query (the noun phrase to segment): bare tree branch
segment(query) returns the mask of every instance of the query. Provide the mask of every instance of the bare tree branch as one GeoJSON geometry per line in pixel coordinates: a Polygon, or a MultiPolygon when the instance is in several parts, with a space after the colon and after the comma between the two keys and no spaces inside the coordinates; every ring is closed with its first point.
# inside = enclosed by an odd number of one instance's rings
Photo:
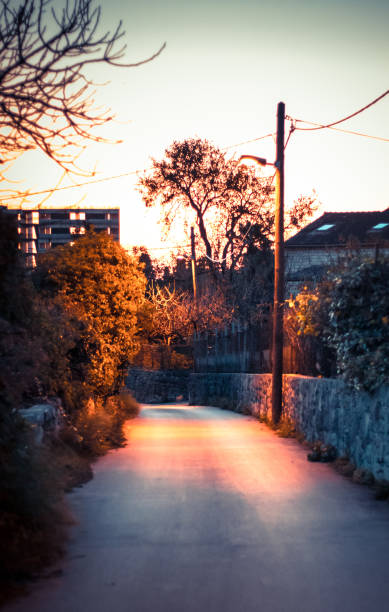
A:
{"type": "Polygon", "coordinates": [[[95,5],[93,0],[64,0],[62,8],[57,8],[55,0],[0,0],[0,156],[5,163],[14,159],[27,150],[39,148],[66,170],[74,170],[73,161],[76,151],[85,148],[85,140],[99,142],[107,141],[93,131],[113,119],[110,112],[94,108],[93,92],[89,87],[94,84],[86,77],[85,70],[89,64],[105,63],[113,66],[130,67],[139,66],[156,58],[166,45],[149,57],[136,63],[123,63],[126,45],[118,46],[123,38],[124,32],[121,20],[113,32],[100,32],[101,7],[95,5]]]}

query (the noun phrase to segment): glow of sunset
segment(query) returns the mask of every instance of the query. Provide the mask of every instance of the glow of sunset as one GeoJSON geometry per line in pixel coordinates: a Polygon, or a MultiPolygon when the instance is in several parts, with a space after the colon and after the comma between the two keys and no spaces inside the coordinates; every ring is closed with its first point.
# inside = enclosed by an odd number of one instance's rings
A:
{"type": "MultiPolygon", "coordinates": [[[[252,466],[264,462],[264,455],[269,452],[268,446],[272,441],[274,434],[262,424],[252,419],[235,419],[232,427],[230,420],[200,420],[193,418],[174,418],[174,410],[183,411],[186,407],[174,405],[158,406],[159,415],[158,420],[148,417],[148,412],[155,408],[144,406],[141,419],[127,421],[125,431],[130,443],[126,450],[131,456],[131,466],[147,480],[160,476],[163,464],[163,478],[171,481],[172,486],[181,482],[185,465],[185,479],[195,485],[196,483],[205,484],[230,492],[238,492],[248,499],[264,492],[267,498],[287,498],[292,494],[304,494],[314,484],[298,462],[290,462],[290,451],[288,447],[277,447],[278,461],[289,467],[279,472],[275,481],[274,474],[263,472],[254,472],[252,466]],[[242,462],[249,455],[252,460],[242,471],[242,462]],[[223,454],[219,454],[219,447],[227,451],[223,454]]],[[[191,406],[189,410],[192,414],[195,409],[191,406]]],[[[201,408],[203,416],[207,408],[201,408]]]]}
{"type": "MultiPolygon", "coordinates": [[[[102,2],[102,28],[110,29],[122,18],[126,32],[127,61],[134,62],[148,57],[166,41],[168,47],[153,62],[137,68],[94,67],[88,74],[98,83],[111,82],[96,92],[96,104],[110,107],[119,119],[102,130],[103,135],[124,141],[116,145],[89,144],[77,164],[95,172],[96,179],[134,172],[149,167],[151,157],[160,158],[172,141],[195,137],[206,138],[236,158],[245,153],[274,160],[275,146],[272,137],[243,145],[238,144],[275,131],[277,102],[285,101],[287,115],[299,119],[325,124],[350,114],[388,89],[387,79],[389,3],[385,0],[372,0],[368,3],[357,0],[281,0],[275,4],[262,0],[217,0],[209,1],[173,0],[163,3],[159,0],[129,1],[112,0],[108,5],[102,2]]],[[[314,132],[293,132],[286,151],[286,206],[301,194],[308,195],[315,189],[322,204],[320,211],[383,210],[389,206],[387,171],[389,164],[389,142],[328,130],[314,132]]],[[[123,245],[146,245],[156,257],[161,246],[161,226],[157,224],[158,210],[146,211],[136,187],[137,175],[129,174],[120,178],[57,192],[46,201],[45,206],[119,206],[121,210],[121,241],[123,245]]],[[[34,192],[50,188],[57,184],[62,171],[40,153],[28,153],[17,161],[8,176],[19,183],[7,186],[34,192]]],[[[389,139],[389,96],[370,109],[337,127],[389,139]]],[[[178,230],[166,243],[184,244],[189,238],[178,230]]],[[[62,180],[61,187],[86,180],[76,176],[62,180]]],[[[44,196],[30,196],[27,202],[36,207],[44,196]]]]}

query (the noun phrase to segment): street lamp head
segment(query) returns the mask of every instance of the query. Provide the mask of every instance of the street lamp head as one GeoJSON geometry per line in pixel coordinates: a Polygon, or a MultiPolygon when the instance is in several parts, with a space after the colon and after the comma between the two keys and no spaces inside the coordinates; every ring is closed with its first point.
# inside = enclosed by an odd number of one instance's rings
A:
{"type": "Polygon", "coordinates": [[[249,159],[254,161],[259,164],[259,165],[264,166],[268,165],[266,158],[264,158],[252,155],[241,155],[239,158],[238,162],[240,162],[246,159],[249,159]]]}

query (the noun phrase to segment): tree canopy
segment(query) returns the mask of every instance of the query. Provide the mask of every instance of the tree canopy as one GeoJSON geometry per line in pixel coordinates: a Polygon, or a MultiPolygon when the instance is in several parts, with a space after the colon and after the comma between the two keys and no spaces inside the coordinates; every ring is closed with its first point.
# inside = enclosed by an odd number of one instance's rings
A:
{"type": "MultiPolygon", "coordinates": [[[[139,188],[146,206],[161,206],[163,220],[167,229],[171,228],[176,215],[183,213],[197,224],[203,250],[210,266],[220,265],[222,272],[239,268],[246,253],[251,250],[268,248],[272,240],[274,225],[274,208],[273,195],[274,189],[271,178],[258,175],[255,169],[238,164],[235,160],[228,159],[225,153],[206,140],[196,138],[173,143],[165,152],[165,157],[161,160],[153,159],[152,168],[139,180],[139,188]]],[[[313,202],[311,198],[301,198],[290,211],[286,227],[299,227],[304,219],[312,212],[313,202]]]]}
{"type": "Polygon", "coordinates": [[[63,301],[67,311],[77,317],[81,323],[80,340],[72,356],[74,369],[78,368],[81,379],[85,381],[102,396],[113,394],[120,388],[131,358],[139,348],[138,334],[141,330],[141,321],[146,319],[147,305],[145,301],[146,279],[136,257],[130,257],[122,247],[105,234],[91,232],[79,238],[72,244],[61,246],[46,253],[42,258],[37,274],[41,288],[50,294],[58,295],[63,301]]]}

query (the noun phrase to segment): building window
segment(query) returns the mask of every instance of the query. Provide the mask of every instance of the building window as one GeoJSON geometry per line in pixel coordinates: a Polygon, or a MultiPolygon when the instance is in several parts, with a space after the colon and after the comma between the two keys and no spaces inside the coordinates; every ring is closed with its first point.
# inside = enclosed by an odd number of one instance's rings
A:
{"type": "Polygon", "coordinates": [[[51,213],[51,219],[54,220],[65,220],[69,219],[69,213],[58,212],[55,212],[51,213]]]}
{"type": "Polygon", "coordinates": [[[326,231],[334,227],[334,224],[325,224],[321,226],[315,229],[317,229],[317,231],[326,231]]]}
{"type": "Polygon", "coordinates": [[[55,227],[51,228],[51,234],[62,234],[60,235],[68,234],[70,233],[68,227],[55,227]]]}
{"type": "Polygon", "coordinates": [[[28,255],[26,259],[26,263],[27,267],[35,267],[36,265],[36,259],[35,255],[28,255]]]}
{"type": "Polygon", "coordinates": [[[89,220],[105,220],[106,218],[106,217],[105,213],[99,213],[91,212],[87,212],[86,214],[86,218],[89,220]]]}
{"type": "Polygon", "coordinates": [[[25,234],[27,238],[32,239],[36,239],[37,237],[35,227],[31,226],[30,227],[26,227],[26,232],[25,234]]]}
{"type": "Polygon", "coordinates": [[[381,222],[372,227],[372,230],[375,231],[383,229],[389,225],[389,223],[387,222],[381,222]]]}
{"type": "Polygon", "coordinates": [[[39,212],[37,211],[27,211],[25,215],[25,222],[29,224],[39,224],[39,212]]]}
{"type": "Polygon", "coordinates": [[[70,212],[70,220],[85,220],[85,212],[70,212]]]}
{"type": "Polygon", "coordinates": [[[80,235],[85,234],[86,229],[83,226],[79,227],[75,227],[73,226],[69,228],[70,234],[76,234],[80,235]]]}
{"type": "Polygon", "coordinates": [[[32,242],[25,242],[23,245],[23,252],[27,254],[35,253],[37,252],[35,242],[31,241],[32,242]]]}

